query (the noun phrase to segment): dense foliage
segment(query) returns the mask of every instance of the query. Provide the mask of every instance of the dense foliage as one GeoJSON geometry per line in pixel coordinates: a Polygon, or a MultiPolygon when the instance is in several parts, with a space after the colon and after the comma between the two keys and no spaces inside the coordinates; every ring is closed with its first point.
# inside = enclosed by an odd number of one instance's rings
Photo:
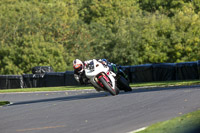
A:
{"type": "Polygon", "coordinates": [[[72,63],[73,59],[78,58],[84,60],[94,58],[106,58],[112,62],[123,65],[132,65],[150,63],[176,62],[193,61],[200,60],[200,1],[198,0],[120,0],[25,0],[0,0],[0,74],[15,74],[30,73],[32,67],[39,66],[52,66],[55,71],[63,71],[72,69],[72,63]]]}

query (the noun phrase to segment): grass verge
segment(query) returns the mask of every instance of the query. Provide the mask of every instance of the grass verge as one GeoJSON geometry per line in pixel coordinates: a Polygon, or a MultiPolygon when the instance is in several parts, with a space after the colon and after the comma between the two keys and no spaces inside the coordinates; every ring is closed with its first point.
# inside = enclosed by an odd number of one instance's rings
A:
{"type": "Polygon", "coordinates": [[[5,104],[10,104],[10,102],[8,101],[0,101],[0,106],[7,105],[5,104]]]}
{"type": "Polygon", "coordinates": [[[200,80],[184,80],[182,81],[165,81],[155,82],[151,82],[139,83],[131,84],[131,87],[137,87],[152,86],[177,86],[192,85],[200,85],[200,80]]]}
{"type": "Polygon", "coordinates": [[[74,90],[78,90],[89,89],[93,89],[93,87],[91,86],[61,86],[59,87],[49,87],[33,88],[28,88],[12,89],[8,89],[0,90],[0,93],[4,93],[19,92],[32,92],[47,91],[59,91],[74,90]]]}
{"type": "Polygon", "coordinates": [[[170,120],[162,122],[157,123],[150,126],[144,130],[135,133],[198,133],[200,129],[200,110],[197,110],[197,111],[183,115],[184,116],[174,118],[170,120]]]}
{"type": "MultiPolygon", "coordinates": [[[[91,89],[95,89],[91,86],[62,86],[60,87],[50,87],[34,88],[28,88],[12,89],[6,89],[0,90],[0,93],[4,93],[17,92],[30,92],[47,91],[59,91],[74,90],[91,89]]],[[[200,85],[200,80],[192,80],[188,81],[169,81],[155,82],[139,83],[131,83],[130,86],[133,87],[144,87],[155,86],[160,87],[173,86],[190,85],[200,85]]]]}

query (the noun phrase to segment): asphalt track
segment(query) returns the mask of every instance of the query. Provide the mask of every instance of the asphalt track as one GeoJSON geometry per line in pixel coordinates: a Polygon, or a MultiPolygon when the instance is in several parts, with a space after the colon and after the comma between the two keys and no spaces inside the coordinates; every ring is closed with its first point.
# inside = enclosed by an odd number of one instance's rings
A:
{"type": "Polygon", "coordinates": [[[26,93],[0,94],[0,101],[7,100],[13,103],[12,105],[0,107],[0,133],[126,133],[152,124],[156,122],[162,121],[200,109],[200,86],[186,86],[184,87],[174,87],[162,88],[146,89],[142,88],[138,89],[133,89],[133,92],[126,93],[122,92],[117,96],[112,96],[107,93],[99,93],[94,90],[74,91],[52,92],[26,93]]]}

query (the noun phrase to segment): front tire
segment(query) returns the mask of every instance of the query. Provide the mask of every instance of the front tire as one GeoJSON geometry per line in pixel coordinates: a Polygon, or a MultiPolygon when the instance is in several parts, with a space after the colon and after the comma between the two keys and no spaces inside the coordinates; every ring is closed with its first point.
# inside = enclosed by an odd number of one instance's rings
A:
{"type": "Polygon", "coordinates": [[[102,76],[99,80],[103,85],[106,90],[112,95],[114,96],[118,94],[117,93],[115,89],[113,89],[109,83],[105,81],[105,80],[102,76]]]}

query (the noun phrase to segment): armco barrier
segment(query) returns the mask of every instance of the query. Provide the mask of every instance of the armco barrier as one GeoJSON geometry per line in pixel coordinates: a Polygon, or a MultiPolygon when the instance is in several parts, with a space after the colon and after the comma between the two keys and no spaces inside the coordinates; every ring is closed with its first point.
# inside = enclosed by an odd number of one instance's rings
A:
{"type": "Polygon", "coordinates": [[[75,86],[80,85],[75,79],[73,73],[73,71],[67,71],[65,72],[54,72],[42,74],[24,74],[23,76],[24,84],[24,88],[41,87],[47,87],[64,86],[75,86]]]}
{"type": "Polygon", "coordinates": [[[131,77],[131,81],[132,83],[143,82],[150,82],[154,81],[153,78],[153,71],[152,64],[143,64],[145,65],[141,65],[131,66],[130,69],[131,77]]]}
{"type": "Polygon", "coordinates": [[[45,79],[45,83],[46,87],[50,87],[61,86],[65,86],[65,72],[49,72],[51,73],[46,73],[44,77],[45,79]]]}
{"type": "Polygon", "coordinates": [[[158,64],[152,64],[153,68],[153,80],[156,81],[165,81],[176,80],[176,64],[174,63],[160,63],[158,64]]]}
{"type": "Polygon", "coordinates": [[[46,85],[45,86],[45,81],[44,74],[26,74],[22,75],[23,79],[24,83],[23,81],[24,85],[24,88],[28,88],[41,87],[45,87],[46,85]]]}
{"type": "Polygon", "coordinates": [[[7,79],[6,75],[0,75],[0,89],[7,89],[8,80],[7,79]]]}
{"type": "Polygon", "coordinates": [[[198,70],[199,80],[200,78],[200,60],[198,60],[197,63],[198,70]]]}
{"type": "Polygon", "coordinates": [[[190,80],[199,79],[198,69],[197,64],[197,62],[185,62],[181,63],[176,63],[176,80],[190,80]]]}
{"type": "Polygon", "coordinates": [[[8,89],[19,88],[23,88],[23,80],[21,75],[0,75],[0,89],[8,89]]]}
{"type": "Polygon", "coordinates": [[[65,74],[65,85],[68,86],[76,86],[81,84],[77,82],[74,77],[74,72],[72,71],[66,71],[65,74]]]}
{"type": "MultiPolygon", "coordinates": [[[[200,79],[200,60],[195,62],[172,63],[147,64],[131,66],[121,66],[122,70],[129,76],[130,82],[134,83],[141,82],[163,81],[170,80],[187,80],[200,79]]],[[[75,79],[73,73],[73,71],[68,71],[64,72],[47,72],[43,74],[35,74],[13,75],[0,75],[0,89],[22,88],[39,87],[45,87],[66,86],[74,86],[81,85],[75,79]]]]}

